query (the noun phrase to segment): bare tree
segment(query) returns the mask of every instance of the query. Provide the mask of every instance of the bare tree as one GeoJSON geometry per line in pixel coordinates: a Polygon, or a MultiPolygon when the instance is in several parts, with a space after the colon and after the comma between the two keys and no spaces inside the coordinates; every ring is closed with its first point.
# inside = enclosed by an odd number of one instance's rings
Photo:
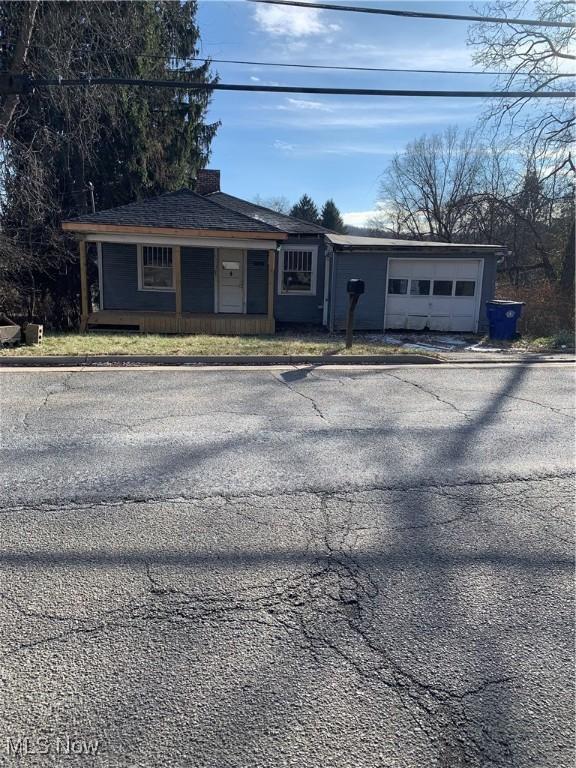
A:
{"type": "Polygon", "coordinates": [[[453,128],[443,134],[425,137],[409,144],[403,153],[394,157],[385,174],[381,189],[380,213],[373,225],[397,237],[502,244],[507,252],[500,269],[517,285],[525,285],[543,279],[562,288],[566,294],[574,289],[573,225],[574,215],[573,175],[568,172],[561,173],[544,157],[537,158],[533,146],[499,146],[480,143],[474,134],[460,134],[453,128]]]}
{"type": "MultiPolygon", "coordinates": [[[[498,69],[509,73],[499,77],[495,87],[499,90],[566,90],[567,79],[562,73],[574,72],[574,41],[575,27],[554,29],[512,24],[490,24],[478,23],[469,29],[469,43],[475,48],[474,61],[486,70],[498,69]]],[[[514,100],[506,99],[492,103],[486,116],[501,138],[504,128],[530,142],[536,157],[547,157],[554,168],[576,170],[576,166],[570,153],[574,138],[575,116],[573,99],[546,100],[546,106],[529,97],[514,100]]],[[[535,4],[536,18],[560,21],[574,20],[575,4],[570,0],[546,0],[535,4]]],[[[485,15],[519,17],[529,4],[524,0],[497,0],[479,10],[485,15]]]]}
{"type": "MultiPolygon", "coordinates": [[[[14,48],[14,52],[10,62],[9,73],[16,76],[22,72],[26,61],[32,35],[38,4],[38,0],[31,0],[26,5],[22,6],[22,16],[18,32],[18,36],[14,48]]],[[[17,105],[19,97],[16,93],[6,95],[0,106],[0,139],[2,138],[9,124],[17,105]]]]}
{"type": "Polygon", "coordinates": [[[264,207],[285,215],[289,214],[291,207],[290,201],[284,196],[261,197],[260,195],[256,195],[253,199],[254,204],[264,207]]]}
{"type": "MultiPolygon", "coordinates": [[[[470,201],[479,190],[484,150],[475,133],[469,131],[461,133],[455,128],[449,128],[442,134],[422,137],[408,144],[404,152],[394,156],[385,174],[381,185],[379,202],[388,228],[400,235],[451,242],[456,236],[465,237],[470,230],[470,201]]],[[[385,224],[380,216],[379,225],[385,224]]]]}

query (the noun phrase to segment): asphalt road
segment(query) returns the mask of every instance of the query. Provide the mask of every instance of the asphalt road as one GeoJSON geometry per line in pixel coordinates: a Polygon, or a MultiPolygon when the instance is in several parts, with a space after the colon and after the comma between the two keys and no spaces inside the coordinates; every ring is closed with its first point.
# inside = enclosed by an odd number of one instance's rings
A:
{"type": "Polygon", "coordinates": [[[574,377],[567,364],[357,369],[0,371],[2,497],[0,508],[0,765],[219,768],[375,768],[568,768],[574,764],[573,622],[574,377]]]}

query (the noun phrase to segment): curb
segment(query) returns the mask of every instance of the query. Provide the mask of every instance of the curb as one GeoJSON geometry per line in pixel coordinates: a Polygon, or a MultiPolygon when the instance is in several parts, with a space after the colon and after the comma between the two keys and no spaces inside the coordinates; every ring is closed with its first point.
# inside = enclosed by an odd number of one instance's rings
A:
{"type": "Polygon", "coordinates": [[[72,356],[26,356],[0,357],[0,367],[27,367],[86,366],[103,364],[126,365],[204,366],[209,365],[228,365],[232,366],[243,365],[251,366],[312,364],[316,365],[383,364],[437,364],[445,362],[442,358],[416,354],[400,354],[396,355],[346,355],[336,356],[298,355],[260,356],[182,356],[174,355],[152,356],[124,355],[72,356]]]}
{"type": "Polygon", "coordinates": [[[0,357],[0,368],[24,367],[78,367],[103,365],[133,367],[150,365],[159,366],[231,366],[302,365],[428,365],[443,364],[456,365],[478,364],[482,365],[532,363],[576,363],[576,357],[555,357],[551,355],[533,355],[497,357],[473,357],[450,354],[436,356],[415,354],[393,354],[391,355],[343,355],[339,356],[297,355],[259,356],[185,356],[169,355],[153,356],[123,355],[39,356],[12,356],[0,357]]]}
{"type": "Polygon", "coordinates": [[[469,356],[464,353],[446,353],[446,356],[442,358],[442,362],[452,364],[485,364],[540,363],[544,362],[549,363],[576,363],[576,357],[563,355],[560,353],[556,355],[552,354],[526,354],[519,356],[508,355],[499,357],[495,355],[491,356],[482,355],[482,357],[476,356],[469,356]]]}

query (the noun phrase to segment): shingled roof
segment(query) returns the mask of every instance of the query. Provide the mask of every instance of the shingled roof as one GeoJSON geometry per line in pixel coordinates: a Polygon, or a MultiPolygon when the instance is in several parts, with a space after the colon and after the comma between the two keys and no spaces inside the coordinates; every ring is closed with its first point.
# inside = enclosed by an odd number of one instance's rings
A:
{"type": "Polygon", "coordinates": [[[331,232],[332,231],[320,225],[293,217],[285,215],[267,208],[219,191],[206,195],[206,199],[214,201],[230,210],[246,215],[256,221],[264,222],[284,232],[292,234],[310,234],[319,235],[331,232]]]}
{"type": "Polygon", "coordinates": [[[185,188],[170,193],[86,215],[64,222],[65,228],[73,230],[75,224],[85,224],[144,227],[245,232],[266,232],[272,235],[286,231],[267,222],[228,208],[211,199],[185,188]]]}

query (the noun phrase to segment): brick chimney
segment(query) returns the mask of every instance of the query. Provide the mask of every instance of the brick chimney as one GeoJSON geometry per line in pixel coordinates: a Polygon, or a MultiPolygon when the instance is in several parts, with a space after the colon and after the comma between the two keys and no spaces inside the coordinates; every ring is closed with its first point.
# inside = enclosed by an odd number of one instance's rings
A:
{"type": "Polygon", "coordinates": [[[211,193],[220,191],[220,170],[202,169],[197,171],[195,187],[195,192],[201,195],[206,195],[211,193]]]}

